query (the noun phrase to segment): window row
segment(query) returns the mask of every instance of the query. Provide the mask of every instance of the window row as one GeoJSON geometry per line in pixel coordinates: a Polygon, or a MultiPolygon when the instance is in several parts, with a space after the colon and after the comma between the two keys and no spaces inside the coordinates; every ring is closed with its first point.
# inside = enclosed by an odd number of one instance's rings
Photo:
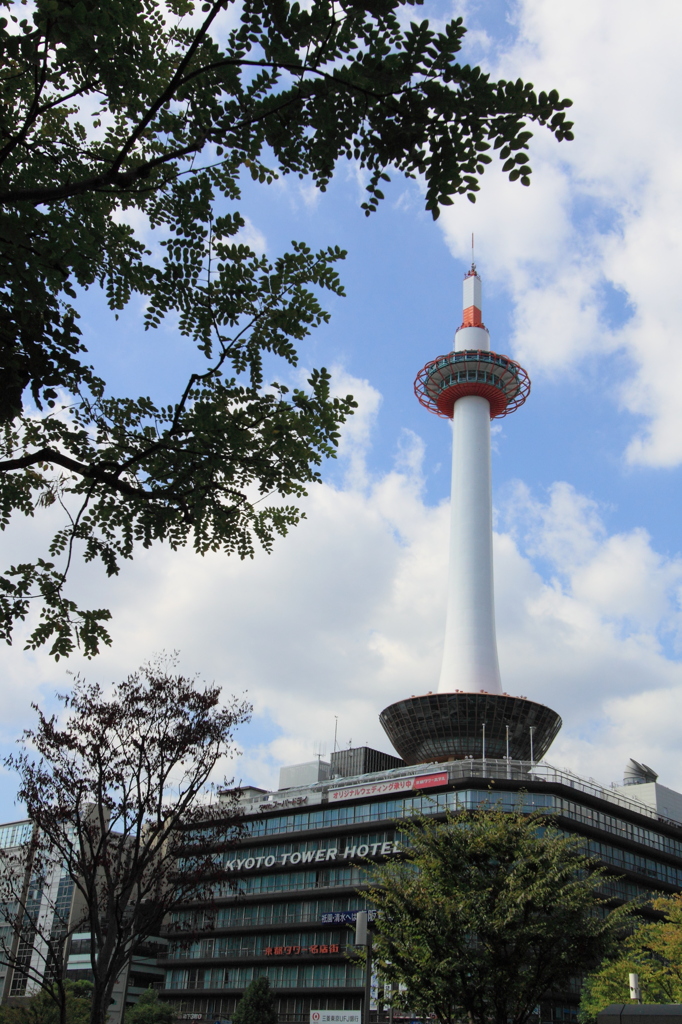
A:
{"type": "Polygon", "coordinates": [[[622,879],[613,879],[609,880],[603,880],[597,888],[599,894],[609,899],[616,899],[626,901],[637,899],[646,902],[660,895],[660,891],[654,893],[650,888],[622,879]]]}
{"type": "MultiPolygon", "coordinates": [[[[217,883],[214,889],[214,896],[224,898],[290,891],[297,891],[338,886],[354,886],[366,883],[372,874],[372,868],[348,867],[311,871],[257,875],[240,878],[236,889],[225,883],[217,883]]],[[[585,852],[599,857],[604,863],[626,871],[632,871],[658,881],[682,888],[682,869],[669,864],[604,843],[585,838],[583,846],[585,852]]]]}
{"type": "Polygon", "coordinates": [[[360,967],[349,964],[286,964],[261,967],[171,969],[166,972],[165,989],[169,990],[244,989],[255,977],[266,976],[273,988],[309,988],[360,987],[363,983],[363,974],[360,967]]]}
{"type": "Polygon", "coordinates": [[[632,840],[670,855],[682,857],[682,842],[661,832],[625,820],[574,801],[550,794],[514,793],[499,793],[492,795],[487,791],[444,791],[430,796],[425,794],[372,801],[352,806],[334,806],[316,810],[256,819],[246,824],[252,837],[347,825],[351,826],[368,822],[412,817],[422,814],[429,815],[441,813],[447,808],[453,811],[474,807],[486,802],[501,804],[506,808],[525,811],[540,810],[558,814],[632,840]]]}
{"type": "MultiPolygon", "coordinates": [[[[362,997],[358,995],[322,995],[311,991],[309,995],[295,994],[280,994],[275,1001],[280,1021],[309,1021],[310,1009],[340,1011],[359,1010],[362,997]]],[[[170,1003],[181,1021],[187,1013],[202,1015],[200,1019],[212,1022],[224,1018],[230,1021],[241,995],[193,995],[177,996],[170,1003]]]]}
{"type": "Polygon", "coordinates": [[[0,827],[0,848],[7,849],[22,846],[30,840],[33,832],[33,825],[29,820],[0,827]]]}
{"type": "MultiPolygon", "coordinates": [[[[372,869],[353,866],[250,876],[240,878],[237,891],[225,883],[216,883],[213,896],[220,897],[306,890],[326,887],[359,885],[366,881],[372,869]]],[[[550,795],[499,793],[472,790],[439,794],[434,802],[448,801],[454,809],[474,809],[486,803],[509,810],[538,811],[561,813],[569,817],[570,802],[550,795]]],[[[682,888],[682,869],[672,865],[595,840],[584,839],[584,851],[597,855],[604,863],[620,869],[635,872],[657,881],[682,888]]],[[[579,805],[572,805],[578,811],[586,810],[579,805]]]]}
{"type": "Polygon", "coordinates": [[[598,857],[606,864],[625,870],[632,871],[658,881],[661,881],[682,889],[682,870],[671,865],[640,855],[593,840],[586,840],[585,845],[585,851],[598,857]]]}
{"type": "MultiPolygon", "coordinates": [[[[658,881],[682,888],[682,869],[640,854],[625,850],[607,843],[585,838],[582,843],[584,852],[596,856],[606,864],[622,870],[632,871],[658,881]]],[[[483,791],[469,791],[467,809],[473,809],[485,801],[498,805],[502,804],[507,809],[511,809],[510,798],[515,798],[515,794],[498,794],[492,795],[483,791]]],[[[560,813],[566,817],[571,817],[566,808],[571,802],[550,795],[546,798],[549,806],[541,806],[536,802],[538,798],[530,794],[526,794],[526,802],[530,799],[534,800],[532,807],[536,810],[549,810],[552,805],[555,809],[555,813],[560,813]]],[[[588,810],[578,805],[573,805],[583,810],[588,810]]],[[[564,829],[565,834],[570,834],[564,829]]]]}
{"type": "Polygon", "coordinates": [[[217,898],[233,898],[249,895],[341,886],[347,887],[362,884],[367,880],[368,870],[357,866],[345,867],[321,870],[247,876],[239,879],[236,888],[225,882],[215,884],[213,895],[217,898]]]}
{"type": "Polygon", "coordinates": [[[171,916],[171,925],[173,929],[182,930],[203,931],[242,927],[319,922],[322,914],[347,912],[366,908],[366,902],[360,897],[354,895],[327,899],[222,907],[214,907],[198,910],[184,910],[174,912],[171,916]]]}
{"type": "Polygon", "coordinates": [[[556,802],[557,812],[572,819],[630,840],[653,849],[678,857],[682,857],[682,843],[670,836],[660,833],[587,806],[561,798],[555,798],[556,802]]]}

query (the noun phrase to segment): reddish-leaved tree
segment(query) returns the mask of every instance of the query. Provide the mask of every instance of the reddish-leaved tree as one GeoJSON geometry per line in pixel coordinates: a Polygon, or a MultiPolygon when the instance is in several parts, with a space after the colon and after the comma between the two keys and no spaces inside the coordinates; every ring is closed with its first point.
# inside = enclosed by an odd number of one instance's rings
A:
{"type": "Polygon", "coordinates": [[[221,874],[222,852],[241,836],[237,789],[222,795],[218,803],[208,801],[209,780],[221,761],[235,754],[233,729],[249,719],[251,706],[236,699],[222,705],[219,686],[198,686],[196,680],[170,672],[162,661],[144,666],[106,693],[100,685],[77,678],[72,693],[60,696],[65,712],[61,719],[45,716],[37,706],[38,726],[24,734],[22,752],[5,760],[20,776],[19,800],[24,804],[34,829],[26,841],[0,851],[0,904],[3,908],[4,928],[0,927],[0,958],[17,974],[50,991],[65,1018],[63,979],[69,937],[76,933],[88,933],[93,986],[91,1024],[105,1024],[114,984],[140,944],[159,933],[163,919],[178,904],[209,897],[221,874]]]}

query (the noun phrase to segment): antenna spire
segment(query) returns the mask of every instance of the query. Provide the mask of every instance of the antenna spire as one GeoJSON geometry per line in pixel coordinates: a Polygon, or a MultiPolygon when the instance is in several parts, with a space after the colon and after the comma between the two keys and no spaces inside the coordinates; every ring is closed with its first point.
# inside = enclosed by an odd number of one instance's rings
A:
{"type": "Polygon", "coordinates": [[[471,240],[471,268],[472,272],[476,272],[475,255],[474,238],[474,234],[472,231],[471,240]]]}

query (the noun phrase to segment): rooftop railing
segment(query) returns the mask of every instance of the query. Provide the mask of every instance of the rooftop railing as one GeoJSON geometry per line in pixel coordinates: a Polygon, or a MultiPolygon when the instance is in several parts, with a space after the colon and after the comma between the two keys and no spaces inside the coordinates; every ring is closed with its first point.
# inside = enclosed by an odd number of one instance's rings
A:
{"type": "MultiPolygon", "coordinates": [[[[653,819],[679,826],[680,822],[662,815],[655,807],[603,785],[591,778],[585,779],[566,768],[557,768],[544,761],[535,763],[502,759],[465,759],[440,766],[441,770],[447,766],[450,781],[472,777],[496,779],[507,779],[530,782],[534,780],[560,784],[653,819]]],[[[420,766],[422,774],[424,766],[420,766]]]]}
{"type": "MultiPolygon", "coordinates": [[[[447,770],[450,783],[466,778],[508,779],[531,784],[534,780],[556,783],[597,798],[617,807],[624,808],[654,820],[680,827],[682,822],[660,813],[657,808],[638,799],[624,794],[591,778],[583,778],[567,768],[558,768],[544,761],[536,762],[488,758],[484,759],[466,758],[450,762],[432,762],[349,777],[339,777],[314,784],[266,794],[256,802],[243,804],[242,809],[248,815],[270,809],[284,809],[283,802],[293,805],[301,801],[303,811],[306,794],[325,794],[328,790],[377,783],[387,780],[404,779],[447,770]]],[[[295,813],[296,806],[287,806],[285,810],[295,813]]],[[[319,795],[314,803],[319,803],[319,795]]]]}

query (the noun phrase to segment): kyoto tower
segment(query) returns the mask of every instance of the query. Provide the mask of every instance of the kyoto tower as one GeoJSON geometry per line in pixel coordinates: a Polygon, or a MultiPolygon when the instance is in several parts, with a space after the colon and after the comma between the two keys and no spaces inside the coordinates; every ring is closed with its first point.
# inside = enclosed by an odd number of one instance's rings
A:
{"type": "Polygon", "coordinates": [[[398,753],[408,764],[476,757],[505,758],[535,761],[542,757],[559,731],[562,719],[546,706],[502,692],[496,640],[493,585],[492,500],[490,421],[512,413],[524,403],[531,389],[527,373],[516,361],[491,351],[489,333],[482,320],[482,282],[473,263],[463,283],[463,320],[455,335],[453,351],[426,364],[416,377],[415,394],[423,407],[453,422],[449,573],[445,641],[438,692],[410,698],[388,706],[379,718],[398,753]]]}

